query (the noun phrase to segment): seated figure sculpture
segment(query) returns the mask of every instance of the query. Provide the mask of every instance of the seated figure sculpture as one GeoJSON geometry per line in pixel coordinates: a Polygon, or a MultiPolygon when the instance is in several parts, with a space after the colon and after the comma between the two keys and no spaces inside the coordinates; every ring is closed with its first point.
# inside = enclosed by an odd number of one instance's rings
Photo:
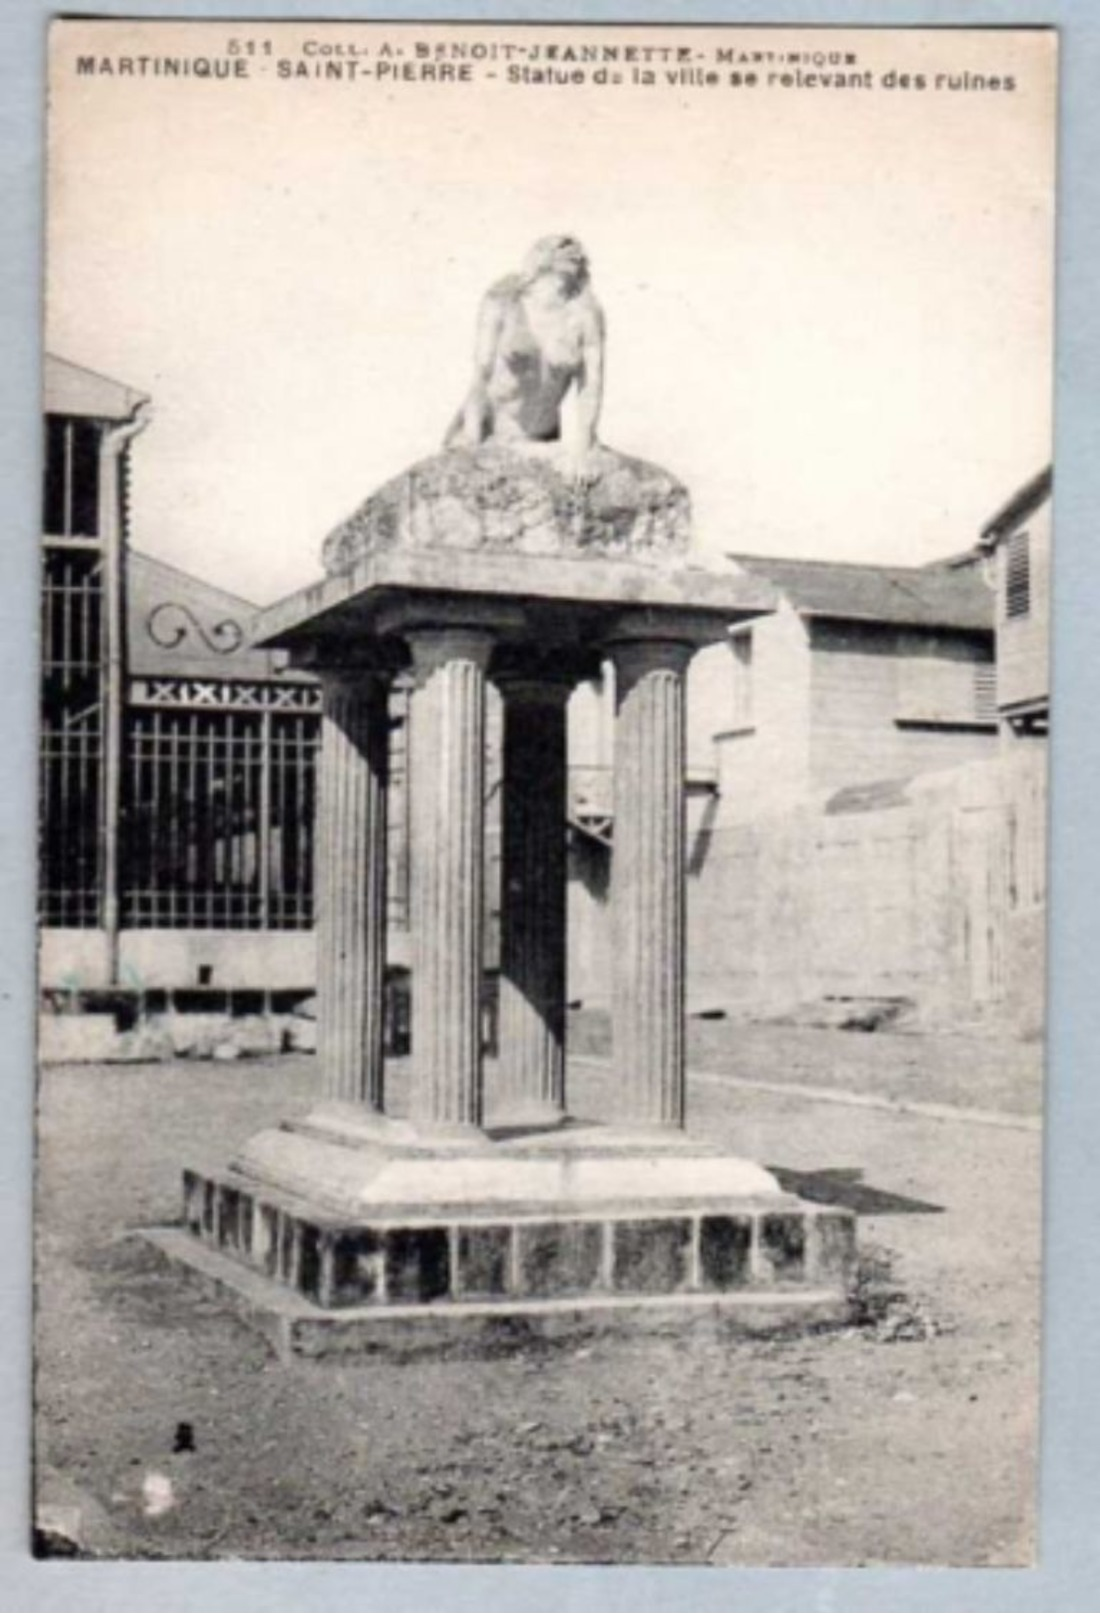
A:
{"type": "Polygon", "coordinates": [[[520,447],[525,443],[558,443],[562,441],[562,404],[573,387],[576,406],[574,442],[565,445],[567,467],[578,472],[596,445],[603,386],[604,314],[591,289],[588,259],[581,244],[569,236],[555,235],[538,239],[520,271],[496,282],[483,297],[478,318],[474,378],[467,397],[445,440],[445,447],[474,447],[489,441],[520,447]]]}
{"type": "Polygon", "coordinates": [[[483,297],[478,314],[474,378],[439,451],[380,487],[327,538],[322,555],[327,572],[346,575],[366,556],[388,549],[492,549],[535,554],[624,556],[663,563],[681,561],[689,542],[690,508],[686,487],[661,467],[612,449],[597,438],[604,383],[605,329],[602,310],[592,291],[587,254],[577,240],[564,234],[539,238],[519,271],[496,281],[483,297]]]}

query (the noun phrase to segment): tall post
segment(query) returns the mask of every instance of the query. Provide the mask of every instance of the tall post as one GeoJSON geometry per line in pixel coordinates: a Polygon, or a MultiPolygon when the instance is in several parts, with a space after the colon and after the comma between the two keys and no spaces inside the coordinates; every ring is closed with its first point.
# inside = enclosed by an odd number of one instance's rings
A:
{"type": "Polygon", "coordinates": [[[562,679],[509,678],[499,681],[504,704],[500,1007],[497,1117],[502,1121],[520,1124],[553,1123],[565,1114],[564,1047],[566,972],[566,857],[567,767],[566,708],[572,684],[562,679]]]}
{"type": "Polygon", "coordinates": [[[457,627],[408,632],[414,678],[409,717],[409,748],[413,1086],[411,1112],[415,1124],[438,1133],[467,1134],[482,1127],[484,1105],[481,1016],[484,890],[485,677],[493,641],[487,632],[457,627]]]}
{"type": "Polygon", "coordinates": [[[259,918],[261,928],[266,932],[271,926],[272,824],[272,803],[273,727],[270,707],[265,704],[260,715],[260,779],[257,836],[257,877],[259,889],[259,918]]]}
{"type": "Polygon", "coordinates": [[[612,1008],[613,1056],[618,1098],[617,1119],[624,1125],[682,1128],[685,1120],[684,1036],[685,867],[684,788],[684,676],[693,648],[681,642],[641,640],[619,642],[610,647],[616,675],[616,720],[614,754],[614,843],[612,857],[612,1008]]]}
{"type": "Polygon", "coordinates": [[[318,1049],[326,1098],[360,1105],[380,1113],[384,1106],[383,1012],[386,953],[386,802],[388,763],[388,674],[372,670],[322,671],[323,706],[317,856],[318,912],[318,1049]]]}
{"type": "Polygon", "coordinates": [[[123,505],[123,481],[129,444],[150,422],[146,400],[138,404],[128,419],[104,428],[99,445],[97,525],[104,556],[102,653],[103,657],[102,765],[103,769],[101,840],[102,922],[106,938],[108,985],[118,985],[120,978],[120,934],[121,922],[119,846],[122,771],[125,764],[123,749],[125,578],[125,511],[123,505]]]}

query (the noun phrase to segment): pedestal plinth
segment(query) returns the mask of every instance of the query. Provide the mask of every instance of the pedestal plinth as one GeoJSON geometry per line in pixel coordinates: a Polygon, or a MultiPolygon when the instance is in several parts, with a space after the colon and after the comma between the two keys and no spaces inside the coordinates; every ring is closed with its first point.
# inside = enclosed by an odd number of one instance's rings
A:
{"type": "Polygon", "coordinates": [[[488,1137],[482,1147],[432,1151],[412,1127],[393,1126],[387,1139],[356,1132],[343,1116],[335,1144],[316,1122],[270,1136],[261,1177],[245,1170],[185,1172],[183,1231],[160,1236],[161,1247],[230,1294],[285,1354],[337,1354],[394,1345],[466,1343],[620,1325],[682,1327],[698,1317],[746,1331],[843,1319],[854,1260],[854,1224],[850,1212],[806,1204],[780,1190],[768,1171],[679,1136],[660,1138],[579,1123],[560,1132],[488,1137]]]}

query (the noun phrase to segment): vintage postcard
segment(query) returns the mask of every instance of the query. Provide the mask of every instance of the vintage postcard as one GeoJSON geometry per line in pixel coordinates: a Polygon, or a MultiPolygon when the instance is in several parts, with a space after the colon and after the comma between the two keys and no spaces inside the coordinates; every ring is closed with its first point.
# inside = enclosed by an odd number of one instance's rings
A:
{"type": "Polygon", "coordinates": [[[41,1557],[803,1565],[1030,1565],[1036,1555],[1057,48],[1053,30],[67,20],[50,29],[44,365],[34,1548],[41,1557]]]}

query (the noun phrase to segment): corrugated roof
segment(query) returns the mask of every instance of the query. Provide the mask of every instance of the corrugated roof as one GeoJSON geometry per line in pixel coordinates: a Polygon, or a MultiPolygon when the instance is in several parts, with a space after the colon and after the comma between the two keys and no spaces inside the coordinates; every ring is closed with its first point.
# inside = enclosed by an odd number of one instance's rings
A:
{"type": "Polygon", "coordinates": [[[937,563],[926,567],[899,567],[734,554],[728,557],[753,575],[772,582],[800,614],[838,619],[967,630],[992,630],[994,623],[994,594],[973,567],[953,567],[937,563]]]}
{"type": "Polygon", "coordinates": [[[113,420],[127,420],[141,402],[148,401],[146,395],[122,383],[52,354],[46,354],[44,358],[43,385],[45,413],[113,420]]]}

